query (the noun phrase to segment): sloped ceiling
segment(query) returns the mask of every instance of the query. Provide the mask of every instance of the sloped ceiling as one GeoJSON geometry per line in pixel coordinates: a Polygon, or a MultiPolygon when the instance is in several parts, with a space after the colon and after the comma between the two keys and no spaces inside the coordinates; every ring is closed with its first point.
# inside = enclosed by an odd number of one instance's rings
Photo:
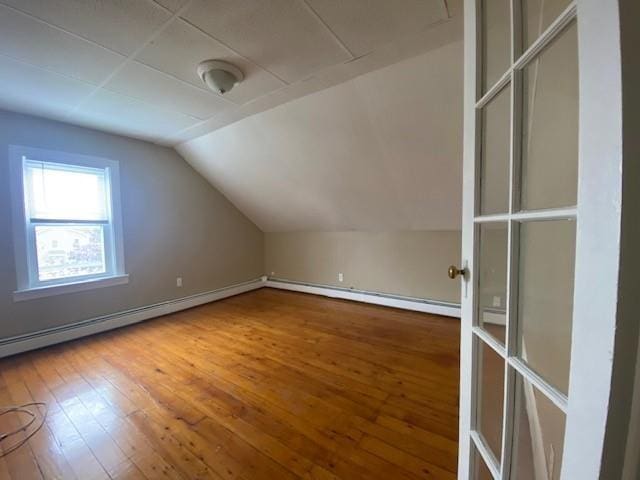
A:
{"type": "Polygon", "coordinates": [[[176,147],[180,154],[264,231],[399,230],[443,230],[459,228],[461,207],[463,52],[461,27],[459,23],[453,27],[449,24],[434,28],[446,30],[449,41],[436,45],[428,52],[257,114],[176,147]],[[451,42],[451,27],[457,32],[451,42]]]}
{"type": "Polygon", "coordinates": [[[20,0],[0,0],[0,107],[56,119],[170,145],[196,137],[253,114],[425,50],[429,26],[450,20],[451,10],[445,0],[20,0]],[[213,58],[227,60],[237,65],[245,73],[245,80],[225,96],[220,96],[206,89],[195,72],[198,62],[213,58]]]}
{"type": "Polygon", "coordinates": [[[175,146],[192,165],[265,231],[338,230],[448,229],[459,227],[462,112],[462,0],[0,0],[0,108],[20,111],[175,146]],[[247,78],[224,98],[205,89],[194,72],[198,61],[216,57],[237,64],[247,78]]]}

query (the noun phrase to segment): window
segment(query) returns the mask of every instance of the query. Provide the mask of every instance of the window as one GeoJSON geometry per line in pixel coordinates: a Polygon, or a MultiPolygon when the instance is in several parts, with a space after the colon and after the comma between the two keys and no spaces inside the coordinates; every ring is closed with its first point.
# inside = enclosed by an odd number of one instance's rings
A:
{"type": "Polygon", "coordinates": [[[14,224],[14,237],[18,288],[14,295],[14,300],[21,300],[127,282],[124,272],[119,201],[119,171],[117,162],[101,158],[15,146],[10,146],[14,224]]]}

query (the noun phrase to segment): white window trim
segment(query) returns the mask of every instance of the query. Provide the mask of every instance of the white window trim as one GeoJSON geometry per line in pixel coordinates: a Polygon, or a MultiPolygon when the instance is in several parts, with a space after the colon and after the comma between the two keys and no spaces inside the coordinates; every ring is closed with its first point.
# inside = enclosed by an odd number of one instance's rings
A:
{"type": "Polygon", "coordinates": [[[121,275],[114,275],[102,278],[96,278],[68,283],[58,284],[42,287],[37,287],[20,290],[13,292],[13,302],[17,302],[58,295],[90,290],[118,285],[127,284],[130,277],[126,274],[121,275]]]}
{"type": "Polygon", "coordinates": [[[14,302],[93,289],[127,283],[129,278],[124,269],[124,259],[120,189],[119,162],[104,158],[16,145],[9,145],[10,174],[14,251],[16,265],[17,289],[13,295],[14,302]],[[29,250],[29,227],[25,210],[23,166],[26,159],[37,160],[83,167],[106,169],[109,175],[110,195],[109,203],[110,213],[110,239],[105,246],[106,251],[114,251],[107,256],[114,261],[109,266],[107,274],[103,274],[65,279],[43,285],[32,285],[29,278],[35,274],[35,262],[34,253],[29,250]]]}

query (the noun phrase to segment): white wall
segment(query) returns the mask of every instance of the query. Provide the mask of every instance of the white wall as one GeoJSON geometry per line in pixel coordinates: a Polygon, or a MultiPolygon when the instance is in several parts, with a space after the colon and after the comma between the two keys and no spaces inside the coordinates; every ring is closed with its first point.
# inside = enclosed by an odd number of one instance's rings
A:
{"type": "Polygon", "coordinates": [[[462,32],[429,51],[255,115],[178,146],[177,150],[202,174],[266,233],[266,273],[290,280],[333,285],[454,302],[459,302],[459,282],[446,278],[447,266],[460,263],[460,248],[462,105],[462,32]],[[337,282],[337,272],[345,273],[345,283],[337,282]]]}
{"type": "Polygon", "coordinates": [[[458,303],[460,299],[460,281],[447,278],[447,269],[450,264],[460,264],[460,231],[412,231],[390,232],[350,232],[299,232],[267,233],[265,237],[265,272],[277,278],[315,284],[319,284],[458,303]],[[343,273],[343,282],[338,281],[338,273],[343,273]]]}
{"type": "Polygon", "coordinates": [[[201,173],[265,232],[361,230],[365,231],[452,230],[460,228],[461,195],[462,85],[462,42],[457,40],[423,54],[274,108],[178,146],[177,150],[201,173]]]}

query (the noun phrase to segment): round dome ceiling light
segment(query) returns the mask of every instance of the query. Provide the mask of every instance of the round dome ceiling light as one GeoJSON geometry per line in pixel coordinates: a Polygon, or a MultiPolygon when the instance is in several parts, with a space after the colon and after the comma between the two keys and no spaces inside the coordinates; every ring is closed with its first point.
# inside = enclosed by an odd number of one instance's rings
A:
{"type": "Polygon", "coordinates": [[[241,70],[230,63],[218,60],[207,60],[200,63],[197,68],[198,75],[207,86],[209,88],[215,92],[222,95],[231,90],[235,85],[243,80],[244,76],[241,70]]]}

